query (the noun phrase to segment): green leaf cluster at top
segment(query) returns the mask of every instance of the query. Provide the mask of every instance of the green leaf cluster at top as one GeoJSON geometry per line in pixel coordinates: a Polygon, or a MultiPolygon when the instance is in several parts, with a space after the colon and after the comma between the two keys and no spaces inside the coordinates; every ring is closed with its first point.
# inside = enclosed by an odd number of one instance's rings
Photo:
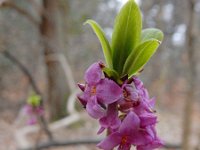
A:
{"type": "Polygon", "coordinates": [[[159,29],[151,28],[146,29],[142,30],[142,21],[141,12],[134,0],[129,0],[122,8],[117,16],[115,20],[114,29],[113,31],[111,43],[107,39],[104,32],[101,28],[95,21],[91,20],[87,20],[85,24],[90,24],[97,36],[101,44],[105,59],[107,66],[111,71],[108,72],[116,72],[120,78],[126,75],[130,77],[137,74],[144,66],[149,60],[155,52],[163,39],[163,33],[159,29]]]}

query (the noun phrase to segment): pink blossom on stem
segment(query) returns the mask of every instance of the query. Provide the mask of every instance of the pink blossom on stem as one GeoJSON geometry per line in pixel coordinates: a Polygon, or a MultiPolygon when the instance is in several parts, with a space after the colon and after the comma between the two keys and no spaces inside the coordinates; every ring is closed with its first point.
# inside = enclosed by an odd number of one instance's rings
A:
{"type": "Polygon", "coordinates": [[[27,122],[28,125],[33,125],[37,123],[37,117],[42,116],[44,114],[44,110],[42,106],[33,106],[29,104],[26,104],[23,109],[24,109],[24,113],[28,115],[29,116],[29,120],[27,122]]]}
{"type": "Polygon", "coordinates": [[[103,74],[102,70],[100,66],[100,63],[99,62],[91,65],[87,70],[84,78],[86,82],[84,89],[82,84],[82,86],[79,84],[80,89],[83,90],[83,93],[79,95],[78,94],[78,98],[82,104],[83,104],[87,111],[90,116],[96,119],[98,119],[106,115],[106,107],[107,105],[115,102],[121,97],[122,91],[119,85],[117,85],[114,81],[107,78],[102,78],[103,74]]]}
{"type": "Polygon", "coordinates": [[[137,77],[127,78],[123,80],[123,84],[119,84],[115,81],[108,77],[103,75],[102,66],[104,66],[102,63],[98,62],[91,65],[87,70],[84,77],[85,81],[85,84],[78,84],[79,88],[81,89],[82,93],[77,96],[79,100],[86,110],[90,116],[94,118],[99,120],[100,128],[97,133],[100,134],[106,130],[107,130],[107,137],[103,140],[97,145],[100,149],[107,150],[111,150],[117,147],[120,150],[130,150],[131,146],[135,146],[137,150],[152,150],[161,147],[164,143],[158,137],[156,131],[155,126],[158,121],[154,109],[155,102],[155,98],[150,98],[147,90],[141,80],[137,77]]]}

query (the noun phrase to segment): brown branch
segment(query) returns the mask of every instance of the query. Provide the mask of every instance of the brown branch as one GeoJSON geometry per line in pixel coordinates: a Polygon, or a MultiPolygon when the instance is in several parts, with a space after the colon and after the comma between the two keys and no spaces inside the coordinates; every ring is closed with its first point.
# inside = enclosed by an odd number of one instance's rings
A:
{"type": "Polygon", "coordinates": [[[25,74],[28,79],[30,83],[30,84],[32,87],[34,91],[37,95],[41,95],[41,93],[34,80],[31,74],[23,64],[16,58],[7,51],[3,51],[2,54],[14,64],[25,74]]]}
{"type": "MultiPolygon", "coordinates": [[[[31,86],[32,86],[33,89],[36,94],[41,96],[42,106],[43,104],[43,100],[42,95],[33,78],[31,74],[28,70],[21,62],[7,51],[3,50],[5,51],[2,51],[2,54],[12,62],[25,74],[29,81],[31,86]]],[[[52,134],[49,129],[46,121],[44,117],[42,116],[40,116],[39,119],[38,118],[41,127],[45,132],[47,135],[49,139],[50,140],[54,139],[53,138],[52,134]]]]}
{"type": "Polygon", "coordinates": [[[185,47],[187,48],[189,65],[188,72],[188,93],[185,105],[184,115],[183,130],[183,139],[182,144],[183,150],[187,150],[191,149],[190,144],[191,131],[192,117],[192,110],[194,102],[194,95],[196,78],[197,76],[195,68],[196,68],[196,64],[194,56],[194,50],[195,52],[194,43],[195,38],[194,36],[193,29],[194,21],[194,17],[195,9],[194,11],[195,1],[193,0],[187,0],[188,4],[188,21],[186,35],[186,43],[185,47]]]}
{"type": "Polygon", "coordinates": [[[198,135],[197,139],[198,137],[198,143],[195,148],[195,150],[200,150],[200,133],[199,131],[198,135]]]}
{"type": "Polygon", "coordinates": [[[37,1],[38,0],[28,0],[32,6],[35,10],[36,12],[37,10],[38,15],[40,15],[41,16],[43,12],[44,11],[42,7],[37,1]]]}
{"type": "Polygon", "coordinates": [[[67,61],[65,56],[63,55],[65,54],[59,53],[55,54],[51,54],[46,56],[46,60],[50,61],[54,61],[59,63],[59,64],[62,68],[66,78],[66,80],[69,86],[70,92],[73,93],[76,88],[76,86],[75,81],[73,76],[72,71],[68,62],[67,61]]]}
{"type": "MultiPolygon", "coordinates": [[[[69,146],[84,145],[88,144],[93,145],[98,143],[102,140],[100,139],[96,139],[92,138],[94,139],[89,138],[85,138],[83,139],[76,140],[62,141],[55,141],[43,143],[39,144],[37,147],[33,147],[22,149],[18,149],[21,150],[36,150],[34,149],[40,150],[52,147],[60,147],[69,146]]],[[[178,144],[167,144],[162,148],[169,149],[181,149],[181,146],[178,144]]]]}
{"type": "Polygon", "coordinates": [[[1,2],[0,3],[0,7],[5,8],[10,8],[14,10],[25,17],[35,25],[38,26],[39,25],[39,21],[37,21],[33,15],[32,15],[26,10],[22,8],[21,8],[14,3],[10,1],[4,0],[1,2]]]}

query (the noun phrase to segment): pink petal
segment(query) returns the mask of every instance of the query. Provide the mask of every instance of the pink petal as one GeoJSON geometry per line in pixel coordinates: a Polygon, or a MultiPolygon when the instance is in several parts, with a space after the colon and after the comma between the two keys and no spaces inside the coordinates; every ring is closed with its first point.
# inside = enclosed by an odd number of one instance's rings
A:
{"type": "Polygon", "coordinates": [[[90,116],[96,119],[103,118],[101,117],[105,116],[106,113],[104,109],[99,105],[97,101],[96,96],[94,96],[90,98],[87,103],[86,108],[87,111],[90,116]]]}
{"type": "Polygon", "coordinates": [[[40,116],[44,115],[44,108],[41,106],[39,106],[35,108],[35,111],[36,115],[40,116]]]}
{"type": "Polygon", "coordinates": [[[86,72],[84,78],[87,84],[88,83],[90,85],[96,85],[101,79],[102,75],[102,71],[98,62],[93,64],[86,70],[86,72]]]}
{"type": "Polygon", "coordinates": [[[163,147],[164,143],[164,142],[159,139],[157,139],[148,144],[144,145],[137,146],[137,150],[153,150],[154,149],[163,147]]]}
{"type": "Polygon", "coordinates": [[[137,131],[139,129],[140,125],[140,120],[139,118],[134,112],[130,111],[123,121],[122,122],[122,123],[119,129],[119,132],[124,135],[131,135],[135,133],[135,131],[137,131]]]}
{"type": "Polygon", "coordinates": [[[118,116],[118,112],[116,108],[117,106],[117,104],[115,103],[112,104],[111,103],[108,107],[106,116],[100,119],[99,122],[101,126],[101,129],[100,129],[98,133],[101,134],[99,133],[103,132],[103,128],[102,130],[103,127],[104,129],[107,128],[112,129],[113,131],[120,127],[121,122],[118,116]]]}
{"type": "Polygon", "coordinates": [[[147,90],[148,89],[143,88],[143,92],[144,98],[149,99],[149,94],[147,90]]]}
{"type": "Polygon", "coordinates": [[[23,111],[25,114],[32,115],[34,111],[33,110],[33,106],[32,106],[28,104],[27,104],[23,106],[23,111]]]}
{"type": "Polygon", "coordinates": [[[148,103],[146,101],[140,100],[140,104],[136,107],[134,107],[134,112],[139,115],[144,114],[142,113],[146,112],[152,113],[152,110],[148,103]]]}
{"type": "Polygon", "coordinates": [[[86,106],[88,98],[87,100],[87,98],[84,93],[82,94],[78,94],[77,97],[79,101],[80,101],[83,106],[86,106]]]}
{"type": "Polygon", "coordinates": [[[111,150],[115,147],[120,144],[121,140],[121,137],[119,133],[117,132],[114,133],[110,135],[105,139],[98,144],[97,147],[98,147],[104,150],[111,150]]]}
{"type": "Polygon", "coordinates": [[[141,126],[144,127],[151,125],[155,125],[157,122],[157,117],[152,113],[144,113],[141,115],[139,115],[139,117],[141,121],[141,126]]]}
{"type": "Polygon", "coordinates": [[[131,139],[131,143],[136,146],[140,145],[144,145],[151,142],[153,139],[148,133],[148,132],[143,129],[141,129],[139,130],[130,136],[133,137],[131,139]]]}
{"type": "Polygon", "coordinates": [[[144,88],[142,87],[144,86],[141,80],[137,77],[133,77],[133,81],[135,85],[136,89],[144,88]]]}
{"type": "Polygon", "coordinates": [[[125,84],[124,83],[123,88],[127,93],[131,101],[132,100],[138,100],[139,96],[137,91],[134,87],[129,84],[125,84]]]}
{"type": "Polygon", "coordinates": [[[97,134],[101,134],[105,129],[106,128],[102,126],[101,128],[100,126],[100,128],[97,133],[97,134]]]}
{"type": "Polygon", "coordinates": [[[87,85],[78,83],[77,86],[81,89],[79,90],[84,91],[86,86],[87,85]]]}
{"type": "Polygon", "coordinates": [[[117,101],[118,100],[122,97],[122,89],[112,80],[105,78],[106,79],[102,79],[97,86],[97,98],[104,104],[110,104],[117,101]]]}
{"type": "Polygon", "coordinates": [[[155,106],[155,100],[154,96],[151,100],[150,98],[149,104],[151,108],[154,108],[155,106]]]}
{"type": "Polygon", "coordinates": [[[27,122],[28,125],[35,125],[37,122],[37,118],[34,116],[32,116],[27,122]]]}

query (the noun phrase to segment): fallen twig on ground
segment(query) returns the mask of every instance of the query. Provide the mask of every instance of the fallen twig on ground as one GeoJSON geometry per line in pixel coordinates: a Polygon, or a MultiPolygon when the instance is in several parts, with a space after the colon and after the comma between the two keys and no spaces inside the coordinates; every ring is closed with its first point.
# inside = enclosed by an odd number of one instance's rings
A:
{"type": "MultiPolygon", "coordinates": [[[[79,145],[92,144],[92,145],[95,144],[99,143],[102,140],[100,139],[96,139],[84,138],[84,139],[63,141],[55,141],[42,143],[40,144],[36,147],[32,147],[24,149],[18,149],[21,150],[33,150],[38,149],[36,150],[41,150],[45,148],[56,147],[71,146],[79,145]]],[[[181,148],[180,144],[167,144],[163,146],[165,147],[163,148],[168,149],[181,149],[181,148]]]]}

